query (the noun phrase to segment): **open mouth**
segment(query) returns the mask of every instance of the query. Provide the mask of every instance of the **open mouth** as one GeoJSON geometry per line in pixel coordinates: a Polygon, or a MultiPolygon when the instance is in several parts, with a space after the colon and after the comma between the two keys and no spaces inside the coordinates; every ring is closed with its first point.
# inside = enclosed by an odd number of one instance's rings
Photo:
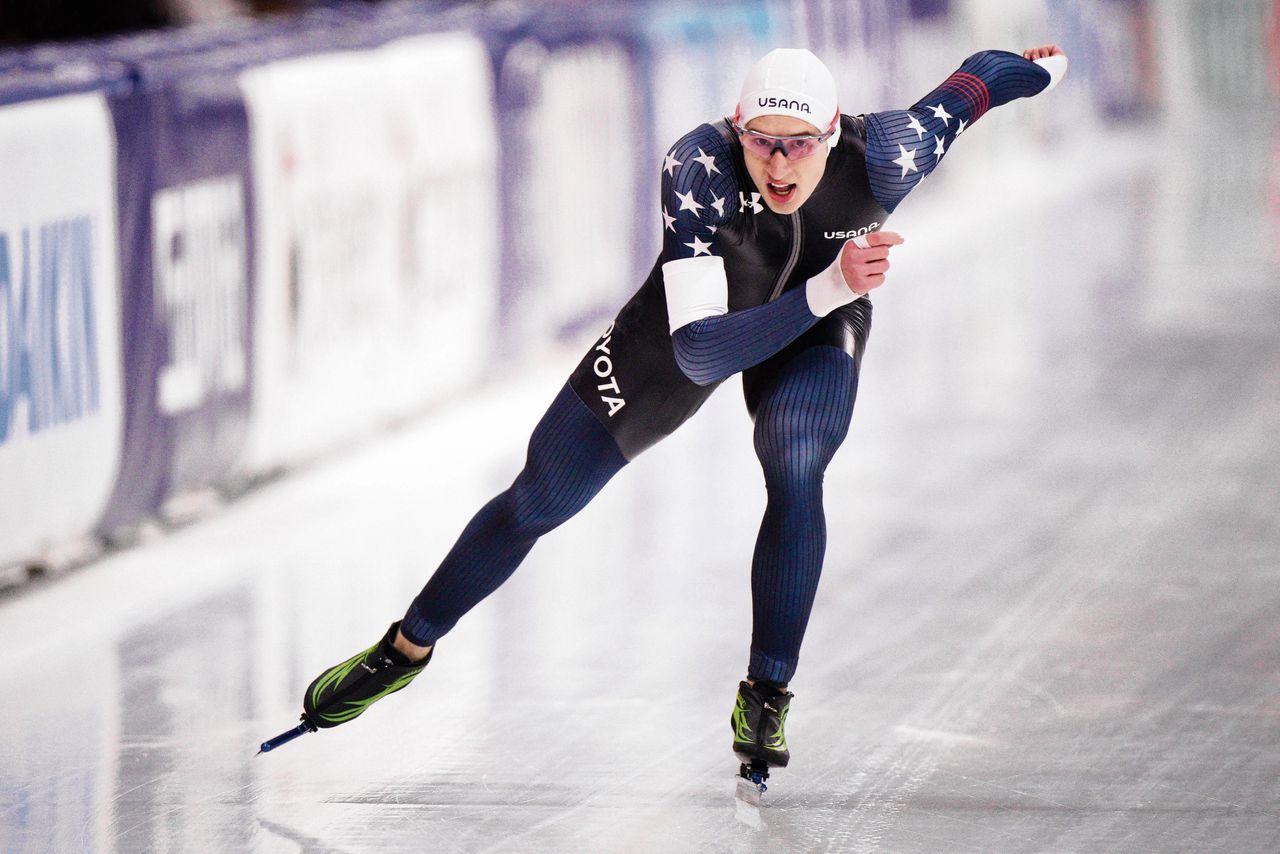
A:
{"type": "Polygon", "coordinates": [[[772,201],[776,203],[783,204],[791,200],[794,194],[797,184],[791,183],[766,182],[766,190],[772,201]]]}

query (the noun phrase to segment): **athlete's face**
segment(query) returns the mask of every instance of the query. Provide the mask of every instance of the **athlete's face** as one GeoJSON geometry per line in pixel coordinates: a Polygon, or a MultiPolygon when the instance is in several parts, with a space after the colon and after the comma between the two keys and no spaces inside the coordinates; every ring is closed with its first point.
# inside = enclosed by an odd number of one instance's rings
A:
{"type": "MultiPolygon", "coordinates": [[[[769,208],[778,214],[789,214],[798,210],[813,193],[825,172],[829,148],[826,142],[821,142],[816,153],[800,159],[788,159],[780,148],[775,148],[766,158],[744,149],[744,159],[748,172],[769,208]]],[[[792,116],[759,116],[746,125],[746,129],[773,136],[819,135],[823,130],[792,116]]]]}

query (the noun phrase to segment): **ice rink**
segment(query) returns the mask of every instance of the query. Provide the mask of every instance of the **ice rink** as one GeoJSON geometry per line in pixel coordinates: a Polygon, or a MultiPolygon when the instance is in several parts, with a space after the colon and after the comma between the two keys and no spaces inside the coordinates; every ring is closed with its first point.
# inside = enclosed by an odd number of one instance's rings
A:
{"type": "MultiPolygon", "coordinates": [[[[628,467],[585,512],[543,540],[514,578],[440,643],[435,661],[411,688],[352,723],[255,758],[258,743],[296,722],[304,686],[323,668],[370,644],[401,613],[472,513],[517,473],[527,434],[596,330],[570,349],[518,367],[455,404],[258,490],[204,520],[56,579],[40,580],[0,596],[0,851],[448,852],[849,851],[934,852],[1259,851],[1280,849],[1280,438],[1280,143],[1265,105],[1220,105],[1210,121],[1159,121],[1071,137],[1033,157],[977,166],[919,191],[890,224],[908,238],[881,292],[851,436],[827,474],[829,544],[824,578],[803,653],[788,730],[793,756],[757,809],[736,800],[728,713],[749,652],[749,559],[765,497],[737,380],[730,380],[687,427],[628,467]]],[[[994,115],[964,145],[994,144],[1021,119],[994,115]]]]}

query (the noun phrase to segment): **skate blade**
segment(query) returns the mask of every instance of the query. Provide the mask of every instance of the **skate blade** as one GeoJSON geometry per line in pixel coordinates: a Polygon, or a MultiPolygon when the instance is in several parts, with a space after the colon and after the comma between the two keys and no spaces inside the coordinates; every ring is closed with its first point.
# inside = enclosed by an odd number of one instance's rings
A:
{"type": "Polygon", "coordinates": [[[298,726],[260,744],[260,749],[254,756],[258,756],[275,749],[305,734],[317,731],[317,727],[304,715],[300,718],[301,722],[298,726]]]}
{"type": "Polygon", "coordinates": [[[761,815],[761,794],[757,786],[749,781],[739,778],[736,785],[735,802],[735,817],[737,821],[754,830],[760,830],[763,826],[763,819],[761,815]]]}
{"type": "Polygon", "coordinates": [[[736,782],[736,796],[739,801],[758,807],[762,802],[762,793],[758,785],[748,780],[739,778],[736,782]]]}

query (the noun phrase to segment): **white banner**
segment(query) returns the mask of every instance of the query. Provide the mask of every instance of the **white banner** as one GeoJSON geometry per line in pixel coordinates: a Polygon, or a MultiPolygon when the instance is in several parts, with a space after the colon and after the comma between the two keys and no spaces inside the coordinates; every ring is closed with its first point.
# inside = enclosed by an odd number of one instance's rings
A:
{"type": "MultiPolygon", "coordinates": [[[[513,331],[527,342],[545,341],[559,329],[589,321],[592,325],[616,311],[641,284],[632,269],[637,173],[652,173],[652,184],[658,184],[659,169],[635,162],[641,104],[629,56],[623,48],[608,44],[569,47],[550,52],[531,40],[512,49],[507,57],[503,75],[526,75],[536,95],[523,126],[511,128],[512,144],[524,146],[528,173],[513,203],[526,279],[511,311],[513,331]]],[[[655,201],[653,222],[660,222],[655,201]]]]}
{"type": "Polygon", "coordinates": [[[167,417],[195,410],[217,395],[241,392],[247,381],[247,354],[243,331],[247,285],[245,272],[246,232],[243,181],[239,175],[228,175],[162,189],[152,198],[152,246],[157,310],[170,318],[168,358],[158,377],[158,411],[167,417]],[[183,250],[174,252],[174,243],[180,241],[183,250]]]}
{"type": "Polygon", "coordinates": [[[446,34],[405,40],[377,50],[323,55],[282,62],[247,71],[241,80],[250,109],[258,236],[253,426],[245,466],[255,472],[297,461],[444,397],[475,378],[491,346],[498,246],[491,75],[484,45],[468,34],[446,34]]]}
{"type": "Polygon", "coordinates": [[[115,196],[115,145],[108,110],[100,95],[78,95],[0,108],[0,514],[0,566],[30,559],[90,532],[103,511],[119,465],[123,421],[115,196]]]}

